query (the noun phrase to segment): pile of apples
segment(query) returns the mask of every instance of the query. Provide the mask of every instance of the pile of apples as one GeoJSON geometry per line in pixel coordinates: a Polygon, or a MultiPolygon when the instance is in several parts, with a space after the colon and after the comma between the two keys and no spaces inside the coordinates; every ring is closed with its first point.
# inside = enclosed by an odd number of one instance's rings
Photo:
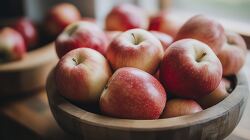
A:
{"type": "Polygon", "coordinates": [[[120,4],[112,9],[106,18],[105,27],[106,31],[103,30],[93,22],[85,21],[79,21],[69,25],[64,30],[57,38],[55,42],[56,46],[56,51],[60,59],[55,69],[55,83],[59,94],[74,102],[88,104],[98,104],[102,114],[113,117],[131,119],[153,119],[173,117],[195,113],[212,106],[218,103],[228,96],[233,89],[232,82],[221,76],[226,76],[235,75],[241,68],[244,64],[247,52],[245,43],[241,36],[235,33],[225,31],[221,24],[209,18],[202,15],[195,16],[189,19],[185,24],[180,27],[168,18],[163,12],[149,19],[146,13],[138,7],[127,4],[120,4]]]}
{"type": "Polygon", "coordinates": [[[32,49],[35,47],[38,40],[38,33],[36,28],[34,24],[31,20],[24,18],[19,18],[21,19],[17,19],[14,24],[9,27],[4,27],[1,29],[0,30],[0,63],[3,63],[16,60],[19,60],[23,58],[27,51],[32,49]]]}
{"type": "Polygon", "coordinates": [[[3,63],[11,61],[19,60],[23,58],[27,52],[37,48],[40,42],[46,40],[45,38],[49,38],[50,40],[54,40],[63,30],[67,26],[72,23],[81,20],[92,20],[90,19],[86,19],[82,18],[80,13],[78,9],[73,5],[69,3],[63,3],[56,5],[49,10],[45,17],[43,22],[39,26],[31,20],[27,18],[22,17],[15,20],[7,26],[0,29],[0,63],[3,63]]]}

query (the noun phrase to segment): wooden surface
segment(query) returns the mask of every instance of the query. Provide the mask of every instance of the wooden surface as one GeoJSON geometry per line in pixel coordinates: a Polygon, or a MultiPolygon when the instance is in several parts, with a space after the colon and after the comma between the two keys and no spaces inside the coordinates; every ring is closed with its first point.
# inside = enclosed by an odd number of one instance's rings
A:
{"type": "Polygon", "coordinates": [[[53,43],[52,43],[48,45],[37,49],[26,54],[26,55],[22,60],[1,64],[0,65],[0,97],[26,93],[29,92],[33,91],[44,86],[45,84],[46,79],[49,72],[55,65],[58,60],[53,43]]]}

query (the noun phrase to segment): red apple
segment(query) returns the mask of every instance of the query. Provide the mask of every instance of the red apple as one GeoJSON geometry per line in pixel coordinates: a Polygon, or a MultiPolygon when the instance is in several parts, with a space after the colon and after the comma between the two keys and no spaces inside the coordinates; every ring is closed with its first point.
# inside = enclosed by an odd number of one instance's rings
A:
{"type": "Polygon", "coordinates": [[[164,33],[156,31],[150,31],[152,34],[156,36],[156,39],[157,37],[160,41],[163,47],[164,51],[169,47],[172,42],[173,44],[173,38],[170,36],[164,33]]]}
{"type": "Polygon", "coordinates": [[[57,65],[55,69],[55,78],[56,86],[60,94],[65,97],[73,101],[84,102],[96,102],[98,101],[103,90],[108,80],[112,73],[107,60],[106,61],[105,57],[98,52],[92,49],[86,48],[79,48],[74,50],[73,50],[68,53],[61,58],[57,65]]]}
{"type": "Polygon", "coordinates": [[[188,20],[181,28],[177,34],[175,40],[178,40],[188,38],[196,39],[205,43],[217,54],[221,49],[226,40],[224,29],[221,24],[212,19],[209,18],[202,15],[197,15],[188,20]]]}
{"type": "Polygon", "coordinates": [[[207,95],[217,88],[221,80],[222,76],[222,66],[219,60],[215,54],[206,44],[194,39],[185,39],[174,42],[166,51],[160,67],[160,79],[164,86],[167,92],[169,92],[176,96],[186,98],[195,99],[200,98],[207,95]]]}
{"type": "Polygon", "coordinates": [[[150,18],[150,22],[148,30],[159,31],[169,35],[173,37],[175,37],[178,31],[181,26],[182,25],[178,23],[169,16],[168,13],[163,11],[163,12],[158,13],[160,14],[154,15],[154,16],[150,18]]]}
{"type": "Polygon", "coordinates": [[[13,29],[8,27],[6,27],[0,30],[0,63],[8,62],[9,61],[18,60],[24,57],[25,53],[26,53],[26,49],[24,40],[20,33],[13,29]]]}
{"type": "Polygon", "coordinates": [[[31,20],[25,18],[21,18],[20,20],[19,18],[13,26],[13,28],[19,32],[22,36],[24,39],[26,47],[27,47],[26,50],[29,50],[35,47],[36,44],[37,46],[38,40],[38,33],[37,29],[34,24],[31,20]]]}
{"type": "Polygon", "coordinates": [[[56,36],[62,32],[65,27],[72,23],[77,21],[81,19],[81,15],[77,8],[73,5],[69,3],[61,3],[51,8],[45,20],[46,20],[45,23],[46,26],[45,27],[48,34],[52,36],[56,36]]]}
{"type": "Polygon", "coordinates": [[[161,116],[161,118],[168,118],[181,116],[193,114],[199,112],[203,110],[199,104],[193,100],[187,99],[172,99],[167,102],[164,110],[161,116]]]}
{"type": "Polygon", "coordinates": [[[59,58],[60,58],[65,54],[70,51],[77,48],[90,48],[98,51],[104,55],[108,46],[108,40],[105,33],[95,24],[90,22],[79,21],[71,24],[65,28],[65,29],[58,37],[55,42],[56,47],[56,51],[59,58]]]}
{"type": "Polygon", "coordinates": [[[244,64],[246,60],[247,54],[247,48],[246,44],[244,40],[239,34],[232,32],[226,32],[227,41],[220,52],[217,55],[221,62],[223,67],[223,75],[232,75],[238,73],[238,72],[242,67],[244,64]]]}
{"type": "Polygon", "coordinates": [[[197,101],[202,107],[204,109],[208,108],[218,103],[228,96],[230,94],[227,91],[226,86],[226,82],[225,84],[224,80],[221,80],[221,81],[218,87],[212,92],[208,95],[197,100],[197,101]]]}
{"type": "Polygon", "coordinates": [[[130,4],[122,4],[115,6],[108,14],[106,18],[105,25],[106,30],[112,30],[125,31],[129,29],[138,28],[140,28],[147,29],[149,21],[147,16],[143,10],[143,9],[140,8],[130,4]]]}
{"type": "Polygon", "coordinates": [[[109,46],[106,53],[106,56],[110,63],[113,69],[115,70],[122,67],[133,67],[138,68],[147,72],[151,74],[155,73],[161,60],[163,56],[163,48],[160,42],[154,35],[147,31],[142,29],[131,29],[121,34],[112,41],[109,46]]]}
{"type": "Polygon", "coordinates": [[[139,69],[129,67],[125,67],[119,69],[113,74],[108,83],[101,96],[100,101],[100,107],[102,112],[107,115],[120,118],[133,119],[158,119],[163,110],[166,102],[166,94],[161,84],[151,75],[139,69]]]}

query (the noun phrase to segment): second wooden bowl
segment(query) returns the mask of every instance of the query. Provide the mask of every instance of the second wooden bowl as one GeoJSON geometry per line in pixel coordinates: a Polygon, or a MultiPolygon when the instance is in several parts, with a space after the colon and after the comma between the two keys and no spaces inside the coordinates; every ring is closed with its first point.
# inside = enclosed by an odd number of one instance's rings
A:
{"type": "Polygon", "coordinates": [[[59,125],[66,131],[76,136],[80,139],[89,140],[167,140],[219,140],[224,138],[230,134],[237,125],[241,118],[244,110],[249,92],[248,85],[245,73],[241,71],[236,76],[236,86],[233,92],[225,99],[219,103],[207,109],[195,114],[171,118],[154,120],[134,120],[113,118],[89,112],[73,104],[58,94],[55,85],[53,72],[51,72],[48,78],[46,87],[49,101],[50,107],[55,118],[59,125]]]}
{"type": "Polygon", "coordinates": [[[45,86],[47,76],[58,60],[58,59],[55,52],[54,44],[52,43],[47,45],[27,53],[27,54],[22,60],[10,62],[8,63],[0,64],[0,97],[4,97],[8,96],[19,95],[23,93],[26,93],[31,92],[35,90],[44,86],[45,86]]]}

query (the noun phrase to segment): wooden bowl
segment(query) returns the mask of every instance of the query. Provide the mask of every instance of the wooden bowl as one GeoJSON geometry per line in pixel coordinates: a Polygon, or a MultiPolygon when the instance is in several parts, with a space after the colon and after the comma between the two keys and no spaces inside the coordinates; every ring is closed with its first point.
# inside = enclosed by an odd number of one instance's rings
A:
{"type": "Polygon", "coordinates": [[[18,95],[31,92],[37,89],[45,86],[47,76],[58,60],[56,59],[58,59],[55,52],[54,44],[52,43],[45,46],[32,51],[27,53],[25,57],[22,59],[18,61],[8,62],[9,63],[0,64],[0,97],[4,97],[9,96],[18,95]]]}
{"type": "Polygon", "coordinates": [[[231,133],[238,123],[242,116],[246,103],[249,91],[245,72],[240,71],[235,78],[236,86],[234,90],[226,99],[214,106],[195,114],[171,118],[154,120],[134,120],[113,118],[89,112],[73,104],[58,94],[55,85],[53,72],[51,72],[48,78],[46,87],[49,101],[50,107],[55,118],[59,125],[66,131],[76,136],[81,139],[90,140],[162,140],[209,140],[216,140],[223,139],[231,133]]]}

